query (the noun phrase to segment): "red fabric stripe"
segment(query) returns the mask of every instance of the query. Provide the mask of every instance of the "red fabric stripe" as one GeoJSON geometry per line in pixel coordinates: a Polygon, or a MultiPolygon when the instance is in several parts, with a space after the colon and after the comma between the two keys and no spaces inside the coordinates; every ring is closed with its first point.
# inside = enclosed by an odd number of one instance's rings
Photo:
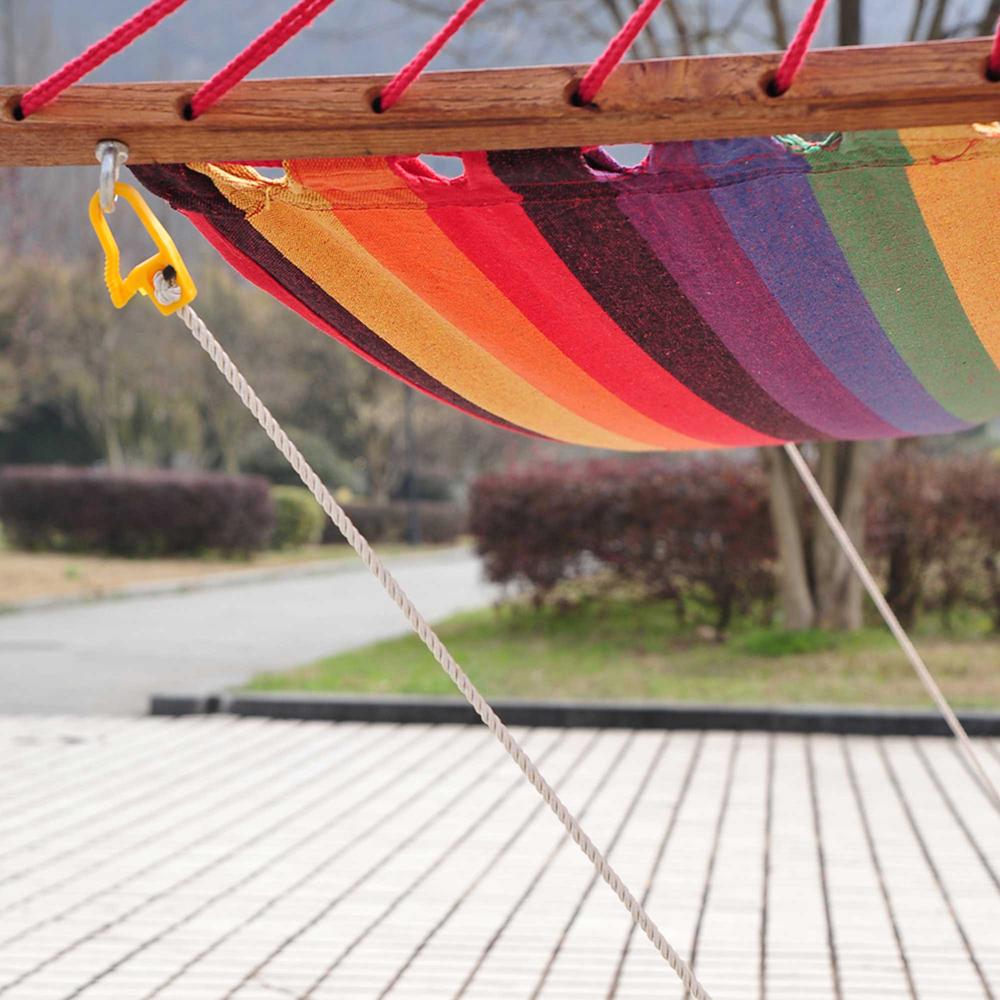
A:
{"type": "Polygon", "coordinates": [[[767,393],[721,341],[618,206],[615,189],[600,181],[577,149],[560,148],[543,150],[491,151],[486,154],[491,171],[520,197],[527,217],[594,300],[645,353],[706,402],[763,435],[788,440],[810,440],[827,436],[787,411],[767,393]]]}
{"type": "Polygon", "coordinates": [[[429,176],[420,160],[398,159],[390,161],[397,174],[424,200],[435,223],[519,309],[536,326],[577,365],[636,410],[670,428],[702,441],[733,446],[770,445],[779,441],[729,417],[693,393],[627,336],[588,294],[524,212],[517,197],[493,175],[482,152],[465,154],[466,177],[475,179],[473,193],[464,177],[448,183],[429,176]],[[507,193],[508,199],[494,203],[495,196],[507,193]],[[475,203],[475,208],[465,208],[462,202],[475,203]],[[481,197],[488,189],[490,198],[481,197]]]}

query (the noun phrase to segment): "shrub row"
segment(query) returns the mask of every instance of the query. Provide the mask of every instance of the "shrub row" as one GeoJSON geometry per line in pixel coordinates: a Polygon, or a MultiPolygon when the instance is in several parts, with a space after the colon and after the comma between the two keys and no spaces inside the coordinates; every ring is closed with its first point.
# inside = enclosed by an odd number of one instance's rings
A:
{"type": "Polygon", "coordinates": [[[941,612],[947,624],[959,606],[976,606],[989,611],[995,629],[1000,630],[1000,464],[987,457],[926,458],[908,449],[885,456],[876,466],[868,491],[866,548],[881,569],[886,597],[904,624],[910,625],[921,611],[941,612]]]}
{"type": "Polygon", "coordinates": [[[273,486],[272,495],[275,506],[275,520],[270,542],[271,549],[299,548],[319,544],[324,532],[324,526],[328,520],[324,511],[309,490],[300,486],[273,486]]]}
{"type": "MultiPolygon", "coordinates": [[[[543,601],[558,584],[587,574],[592,585],[639,584],[648,594],[672,600],[682,609],[688,596],[706,595],[717,608],[719,626],[725,626],[735,610],[768,609],[775,593],[774,550],[767,484],[758,465],[719,458],[668,460],[653,457],[557,465],[487,476],[473,485],[470,525],[491,580],[528,587],[536,601],[543,601]]],[[[882,578],[889,601],[906,625],[922,611],[940,612],[947,618],[958,607],[971,605],[988,610],[1000,631],[1000,465],[987,457],[931,458],[911,448],[888,454],[874,464],[867,495],[867,553],[882,578]]]]}
{"type": "MultiPolygon", "coordinates": [[[[345,504],[344,509],[359,530],[372,542],[389,542],[398,543],[406,541],[409,510],[409,505],[403,501],[379,504],[345,504]]],[[[467,509],[461,504],[449,502],[421,501],[418,506],[421,539],[424,543],[439,544],[453,542],[468,530],[468,520],[467,509]]],[[[323,536],[324,543],[343,543],[344,539],[334,525],[327,520],[323,536]]]]}
{"type": "Polygon", "coordinates": [[[483,477],[474,484],[471,495],[470,527],[491,579],[497,582],[526,584],[539,602],[559,583],[603,568],[604,578],[615,584],[637,584],[654,596],[676,601],[680,611],[688,594],[702,593],[717,606],[720,628],[726,625],[734,612],[772,598],[774,546],[769,520],[767,482],[757,464],[710,459],[602,459],[579,464],[553,465],[483,477]]]}
{"type": "Polygon", "coordinates": [[[126,472],[60,467],[14,466],[0,471],[0,521],[11,544],[28,549],[99,551],[128,556],[161,556],[210,550],[231,553],[254,551],[266,546],[274,527],[275,511],[268,482],[264,478],[170,471],[126,472]]]}
{"type": "MultiPolygon", "coordinates": [[[[264,477],[166,471],[112,471],[52,466],[10,466],[0,471],[0,519],[9,545],[31,550],[98,551],[112,554],[145,557],[215,551],[240,554],[268,547],[280,549],[344,540],[308,491],[300,486],[272,486],[264,477]]],[[[384,504],[349,504],[346,511],[364,535],[375,542],[403,542],[407,536],[408,506],[404,501],[384,504]]],[[[420,502],[419,515],[422,541],[447,544],[467,531],[467,508],[452,502],[420,502]]]]}

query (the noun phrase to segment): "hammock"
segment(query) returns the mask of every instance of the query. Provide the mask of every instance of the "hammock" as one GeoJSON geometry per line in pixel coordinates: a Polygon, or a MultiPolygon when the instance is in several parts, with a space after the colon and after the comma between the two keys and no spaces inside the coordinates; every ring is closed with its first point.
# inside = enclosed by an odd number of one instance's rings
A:
{"type": "Polygon", "coordinates": [[[281,180],[264,178],[252,167],[228,164],[148,165],[131,168],[146,187],[186,214],[235,269],[368,360],[444,402],[502,426],[577,444],[632,451],[763,445],[792,440],[889,438],[960,430],[1000,415],[1000,292],[993,280],[1000,143],[987,129],[970,126],[851,134],[822,146],[763,138],[657,144],[639,168],[622,168],[601,149],[550,149],[464,154],[465,176],[444,180],[415,157],[288,160],[281,180]]]}
{"type": "MultiPolygon", "coordinates": [[[[966,733],[890,608],[793,440],[895,437],[961,430],[1000,414],[1000,295],[995,288],[996,142],[1000,125],[954,126],[958,107],[971,108],[1000,78],[1000,26],[986,58],[955,72],[955,85],[922,84],[940,73],[913,73],[874,103],[857,96],[831,110],[871,129],[879,116],[918,112],[922,129],[847,134],[816,143],[793,137],[657,142],[640,168],[622,168],[599,146],[464,153],[464,176],[446,181],[421,163],[399,123],[371,143],[360,133],[342,137],[386,156],[286,160],[282,180],[267,179],[246,163],[160,163],[191,158],[184,143],[246,143],[238,155],[216,148],[196,155],[248,161],[263,129],[254,115],[212,120],[205,112],[333,0],[301,0],[209,82],[174,104],[193,125],[178,139],[176,120],[147,124],[148,102],[132,97],[141,115],[117,141],[93,134],[94,109],[65,98],[70,129],[48,107],[77,80],[183,4],[185,0],[157,0],[56,73],[25,92],[0,93],[0,161],[72,162],[80,142],[96,144],[102,180],[89,212],[107,255],[106,278],[116,306],[142,290],[163,313],[176,312],[456,684],[696,1000],[711,998],[412,604],[193,308],[194,286],[168,236],[134,191],[114,182],[131,132],[146,147],[133,171],[148,188],[185,213],[237,270],[366,359],[443,402],[510,429],[590,446],[634,451],[782,444],[821,514],[953,732],[993,804],[1000,796],[966,733]],[[159,248],[122,281],[116,245],[101,211],[112,212],[116,190],[134,205],[159,248]],[[154,156],[154,141],[184,146],[180,154],[154,156]]],[[[662,80],[713,80],[703,135],[747,135],[743,114],[780,115],[827,0],[814,0],[777,69],[760,66],[738,87],[718,90],[710,62],[662,80]]],[[[594,98],[661,0],[643,0],[604,53],[567,92],[556,117],[562,134],[636,111],[613,98],[602,108],[594,98]]],[[[371,91],[363,112],[387,113],[482,0],[465,0],[453,18],[395,78],[371,91]]],[[[498,129],[531,128],[530,116],[489,94],[498,129]]],[[[505,96],[534,106],[559,73],[541,89],[514,86],[505,96]]],[[[645,115],[661,140],[669,114],[645,115]]],[[[804,103],[813,123],[830,93],[804,103]]],[[[343,116],[349,131],[359,112],[352,102],[343,116]]]]}

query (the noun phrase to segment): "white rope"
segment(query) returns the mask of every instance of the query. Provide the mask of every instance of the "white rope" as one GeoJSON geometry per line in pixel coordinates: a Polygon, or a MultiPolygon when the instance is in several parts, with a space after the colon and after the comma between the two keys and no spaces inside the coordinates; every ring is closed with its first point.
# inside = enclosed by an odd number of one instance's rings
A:
{"type": "Polygon", "coordinates": [[[170,280],[164,276],[163,271],[159,271],[154,274],[153,282],[154,288],[154,296],[159,303],[163,305],[172,305],[181,299],[182,289],[176,282],[170,280]]]}
{"type": "Polygon", "coordinates": [[[373,551],[366,539],[360,533],[254,391],[204,323],[187,304],[176,312],[265,431],[315,497],[329,517],[403,613],[409,623],[466,699],[542,797],[576,843],[622,902],[632,918],[666,960],[695,1000],[711,1000],[710,996],[624,883],[569,812],[566,807],[461,668],[373,551]]]}
{"type": "Polygon", "coordinates": [[[985,769],[966,730],[954,712],[905,630],[896,617],[843,525],[795,444],[787,443],[784,448],[820,512],[874,603],[965,753],[974,770],[978,775],[988,796],[1000,808],[1000,790],[985,769]]]}

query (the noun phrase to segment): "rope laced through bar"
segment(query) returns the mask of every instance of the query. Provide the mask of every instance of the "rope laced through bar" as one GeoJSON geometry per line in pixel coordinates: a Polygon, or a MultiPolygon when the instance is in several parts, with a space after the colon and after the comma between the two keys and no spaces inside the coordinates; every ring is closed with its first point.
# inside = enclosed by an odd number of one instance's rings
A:
{"type": "MultiPolygon", "coordinates": [[[[688,965],[667,940],[647,912],[582,828],[486,700],[474,685],[338,503],[205,324],[188,304],[175,313],[192,334],[337,528],[385,590],[439,664],[563,825],[567,832],[624,905],[629,914],[675,972],[693,1000],[712,1000],[688,965]]],[[[163,304],[170,304],[174,293],[171,285],[160,271],[154,278],[155,297],[163,304]]]]}
{"type": "Polygon", "coordinates": [[[185,111],[185,117],[192,119],[196,118],[218,101],[248,74],[303,30],[321,13],[332,4],[335,0],[300,0],[241,52],[195,92],[185,111]]]}
{"type": "Polygon", "coordinates": [[[964,752],[987,796],[1000,810],[1000,790],[985,769],[965,729],[948,702],[906,631],[887,602],[868,568],[798,448],[789,442],[783,446],[785,451],[843,552],[861,581],[886,624],[894,636],[964,752]]]}
{"type": "MultiPolygon", "coordinates": [[[[828,0],[813,0],[806,12],[773,77],[768,83],[767,90],[770,96],[779,97],[790,88],[804,61],[819,25],[828,0]]],[[[991,81],[1000,82],[1000,16],[994,30],[991,49],[987,62],[986,75],[991,81]]]]}
{"type": "MultiPolygon", "coordinates": [[[[51,102],[72,85],[183,5],[187,0],[156,0],[61,68],[26,91],[11,112],[20,121],[51,102]]],[[[206,111],[247,75],[307,26],[335,0],[300,0],[228,64],[195,92],[185,109],[185,118],[194,119],[206,111]]],[[[579,105],[590,104],[663,0],[643,0],[584,76],[572,100],[579,105]]],[[[422,50],[386,86],[372,105],[375,112],[389,110],[485,0],[467,0],[422,50]]],[[[828,0],[813,0],[766,89],[771,96],[779,97],[789,89],[804,61],[828,0]]],[[[991,81],[1000,81],[1000,21],[998,17],[985,74],[991,81]]]]}
{"type": "Polygon", "coordinates": [[[806,12],[785,52],[777,70],[767,87],[768,95],[778,97],[788,90],[804,61],[821,19],[828,0],[814,0],[806,12]]]}
{"type": "Polygon", "coordinates": [[[407,65],[403,67],[377,97],[373,109],[381,113],[392,107],[432,60],[486,0],[466,0],[460,8],[431,40],[407,65]]]}
{"type": "Polygon", "coordinates": [[[606,80],[624,57],[626,53],[663,0],[644,0],[609,43],[605,50],[592,65],[581,81],[574,97],[574,102],[583,105],[591,103],[606,80]]]}
{"type": "Polygon", "coordinates": [[[13,113],[15,118],[23,119],[57,98],[64,90],[101,65],[112,56],[126,47],[184,4],[187,0],[155,0],[146,7],[120,25],[102,39],[88,47],[83,53],[63,65],[59,70],[30,88],[21,98],[13,113]]]}

